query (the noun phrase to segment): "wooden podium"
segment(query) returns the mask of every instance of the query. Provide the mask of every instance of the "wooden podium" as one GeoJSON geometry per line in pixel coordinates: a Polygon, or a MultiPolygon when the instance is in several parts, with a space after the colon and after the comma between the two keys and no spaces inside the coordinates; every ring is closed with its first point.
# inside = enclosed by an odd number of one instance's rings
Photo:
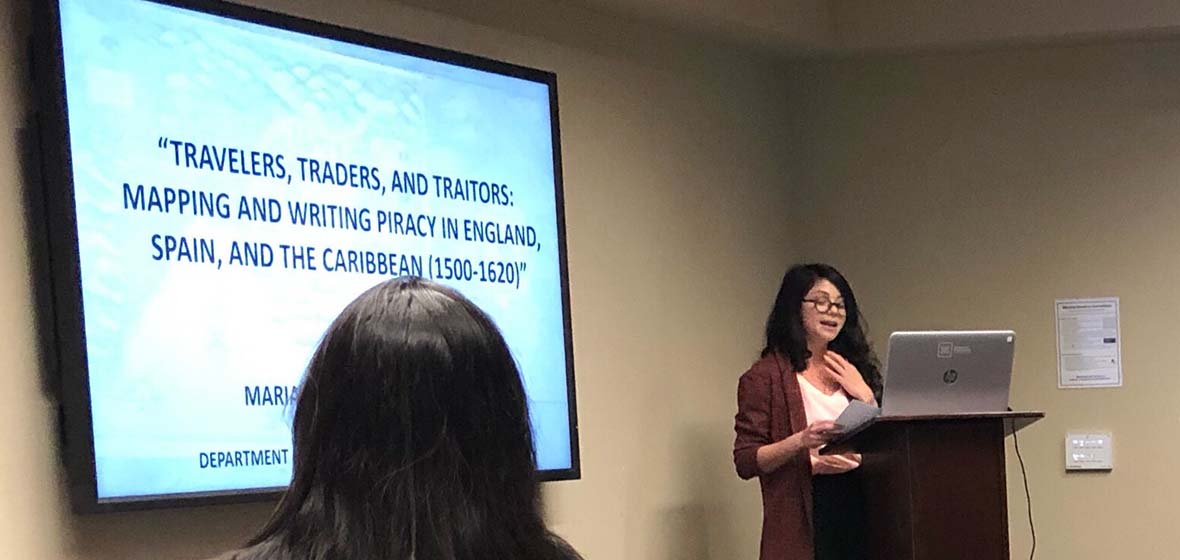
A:
{"type": "Polygon", "coordinates": [[[822,454],[853,452],[862,453],[861,475],[865,486],[869,540],[873,558],[889,560],[1009,559],[1009,550],[1004,437],[1044,417],[1042,412],[1005,412],[1001,413],[879,417],[857,431],[829,444],[820,450],[822,454]]]}

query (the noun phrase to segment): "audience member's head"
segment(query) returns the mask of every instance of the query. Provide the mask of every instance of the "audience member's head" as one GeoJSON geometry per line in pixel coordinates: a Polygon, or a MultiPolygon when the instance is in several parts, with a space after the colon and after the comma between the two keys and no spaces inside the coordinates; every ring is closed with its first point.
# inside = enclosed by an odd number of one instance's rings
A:
{"type": "Polygon", "coordinates": [[[267,525],[235,559],[349,560],[412,559],[420,560],[577,558],[576,553],[546,529],[540,514],[532,435],[522,380],[507,345],[491,319],[458,291],[412,276],[386,281],[366,291],[344,309],[327,330],[308,367],[294,413],[294,473],[289,488],[267,525]]]}

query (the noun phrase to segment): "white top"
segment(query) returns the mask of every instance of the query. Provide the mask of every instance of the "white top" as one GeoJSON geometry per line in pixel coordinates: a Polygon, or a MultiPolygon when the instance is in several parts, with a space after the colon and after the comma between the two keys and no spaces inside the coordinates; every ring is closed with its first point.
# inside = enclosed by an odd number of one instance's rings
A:
{"type": "MultiPolygon", "coordinates": [[[[797,374],[808,424],[825,420],[835,420],[849,404],[849,397],[842,388],[829,395],[814,386],[801,374],[797,374]]],[[[862,457],[858,454],[819,455],[817,449],[812,449],[810,453],[812,473],[817,475],[828,474],[837,474],[847,472],[859,466],[862,457]]]]}

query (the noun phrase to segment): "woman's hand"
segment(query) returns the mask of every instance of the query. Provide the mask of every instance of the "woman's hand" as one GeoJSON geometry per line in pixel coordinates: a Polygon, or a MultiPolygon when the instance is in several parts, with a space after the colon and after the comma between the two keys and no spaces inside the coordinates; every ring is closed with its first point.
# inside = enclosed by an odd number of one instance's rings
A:
{"type": "Polygon", "coordinates": [[[876,402],[872,391],[866,383],[858,369],[835,351],[827,350],[824,355],[825,366],[829,375],[840,384],[844,391],[857,400],[872,404],[876,402]]]}
{"type": "Polygon", "coordinates": [[[790,460],[799,451],[815,449],[822,446],[832,440],[838,434],[834,421],[818,421],[780,441],[757,448],[755,457],[758,468],[761,473],[770,473],[776,471],[790,460]]]}
{"type": "Polygon", "coordinates": [[[824,445],[833,439],[837,430],[834,422],[829,420],[813,422],[797,434],[799,446],[806,449],[814,449],[824,445]]]}

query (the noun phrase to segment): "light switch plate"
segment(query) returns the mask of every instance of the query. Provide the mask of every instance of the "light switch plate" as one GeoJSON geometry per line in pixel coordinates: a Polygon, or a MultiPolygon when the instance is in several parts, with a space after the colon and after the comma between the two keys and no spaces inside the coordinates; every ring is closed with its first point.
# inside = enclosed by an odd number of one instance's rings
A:
{"type": "Polygon", "coordinates": [[[1113,469],[1112,436],[1111,432],[1092,431],[1088,432],[1068,432],[1065,439],[1065,465],[1067,471],[1092,470],[1103,470],[1108,471],[1113,469]]]}

